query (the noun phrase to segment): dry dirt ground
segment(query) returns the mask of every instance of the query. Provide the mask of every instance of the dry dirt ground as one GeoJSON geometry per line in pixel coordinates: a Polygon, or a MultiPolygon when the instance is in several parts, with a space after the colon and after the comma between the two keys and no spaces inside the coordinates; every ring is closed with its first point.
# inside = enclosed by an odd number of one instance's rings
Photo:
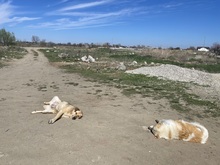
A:
{"type": "Polygon", "coordinates": [[[11,62],[10,65],[0,69],[0,164],[5,165],[9,164],[18,165],[46,165],[61,164],[65,165],[72,164],[91,165],[89,164],[104,165],[144,165],[148,164],[157,165],[172,165],[176,164],[183,165],[208,165],[206,164],[215,165],[220,164],[220,145],[219,119],[202,119],[192,118],[206,126],[209,131],[210,135],[208,142],[203,145],[175,140],[169,141],[161,139],[159,140],[155,139],[151,133],[143,130],[142,126],[148,126],[154,123],[154,119],[180,119],[184,117],[175,111],[171,110],[166,100],[154,100],[150,98],[143,98],[136,96],[129,98],[121,94],[121,90],[95,82],[91,82],[75,74],[69,74],[50,65],[48,61],[41,52],[36,58],[31,50],[37,48],[27,48],[29,53],[22,59],[11,62]],[[53,114],[31,114],[32,110],[42,109],[43,102],[51,99],[55,94],[62,99],[80,107],[84,113],[84,117],[80,120],[61,119],[52,125],[48,125],[48,120],[54,116],[53,114]]]}

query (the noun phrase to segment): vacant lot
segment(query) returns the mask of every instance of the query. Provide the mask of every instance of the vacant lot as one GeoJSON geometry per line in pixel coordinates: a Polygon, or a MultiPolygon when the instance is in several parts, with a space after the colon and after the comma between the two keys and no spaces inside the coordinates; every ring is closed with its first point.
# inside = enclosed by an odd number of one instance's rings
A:
{"type": "MultiPolygon", "coordinates": [[[[151,93],[149,95],[136,94],[126,93],[127,95],[122,94],[127,86],[124,89],[124,84],[119,87],[96,81],[90,81],[76,74],[66,72],[51,65],[41,52],[34,48],[27,48],[28,54],[23,58],[9,63],[11,64],[0,69],[0,101],[1,105],[0,110],[0,164],[20,164],[24,165],[35,164],[80,164],[85,165],[92,164],[121,165],[168,164],[208,164],[212,165],[219,164],[220,142],[219,138],[220,134],[219,127],[220,121],[218,116],[212,116],[212,113],[207,117],[195,115],[187,115],[181,111],[176,111],[171,107],[170,100],[165,97],[160,97],[154,98],[151,93]],[[141,126],[148,126],[154,123],[154,119],[162,119],[162,118],[195,120],[206,126],[211,136],[205,145],[177,141],[156,140],[150,133],[143,130],[141,126]],[[42,109],[42,103],[51,99],[55,94],[62,99],[80,107],[84,113],[84,117],[80,120],[75,120],[61,119],[51,126],[46,122],[55,115],[30,114],[32,110],[42,109]]],[[[206,96],[202,86],[200,91],[196,88],[198,94],[206,96]]],[[[216,100],[216,93],[208,91],[210,97],[214,95],[213,99],[216,100]]],[[[198,104],[194,107],[198,112],[198,104]]],[[[113,82],[119,80],[111,79],[113,82]]],[[[158,88],[154,91],[161,91],[158,88]]],[[[100,68],[96,68],[98,72],[100,68]]]]}

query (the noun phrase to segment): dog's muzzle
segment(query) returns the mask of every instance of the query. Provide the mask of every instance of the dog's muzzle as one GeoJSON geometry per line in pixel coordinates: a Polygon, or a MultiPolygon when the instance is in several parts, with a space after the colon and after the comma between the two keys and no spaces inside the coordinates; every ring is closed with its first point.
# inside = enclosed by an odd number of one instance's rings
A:
{"type": "Polygon", "coordinates": [[[150,126],[148,128],[151,132],[153,128],[153,126],[150,126]]]}
{"type": "Polygon", "coordinates": [[[153,135],[155,135],[155,130],[153,129],[154,127],[153,126],[149,126],[148,128],[153,135]]]}

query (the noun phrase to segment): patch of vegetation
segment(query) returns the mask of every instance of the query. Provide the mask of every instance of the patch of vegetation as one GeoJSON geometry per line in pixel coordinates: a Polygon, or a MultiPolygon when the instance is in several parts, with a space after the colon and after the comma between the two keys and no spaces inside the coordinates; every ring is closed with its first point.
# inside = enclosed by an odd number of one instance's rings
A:
{"type": "Polygon", "coordinates": [[[27,54],[27,51],[24,49],[20,47],[11,46],[9,47],[1,47],[0,45],[0,68],[5,66],[6,64],[3,62],[13,59],[18,59],[23,58],[24,55],[27,54]]]}
{"type": "Polygon", "coordinates": [[[24,48],[12,46],[8,47],[0,47],[0,59],[2,59],[9,60],[15,58],[13,59],[18,59],[23,58],[23,56],[27,54],[27,52],[24,48]]]}
{"type": "Polygon", "coordinates": [[[56,51],[56,49],[50,49],[48,50],[44,49],[39,50],[44,53],[44,54],[48,59],[50,62],[62,62],[62,59],[58,57],[58,53],[60,52],[56,51]]]}

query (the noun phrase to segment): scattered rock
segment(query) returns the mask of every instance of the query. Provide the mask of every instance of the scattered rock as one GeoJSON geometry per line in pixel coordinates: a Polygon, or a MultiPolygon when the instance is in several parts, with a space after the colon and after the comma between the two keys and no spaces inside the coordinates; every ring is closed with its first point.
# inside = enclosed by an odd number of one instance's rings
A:
{"type": "Polygon", "coordinates": [[[134,66],[138,64],[137,61],[133,61],[130,65],[133,65],[134,66]]]}
{"type": "Polygon", "coordinates": [[[126,67],[123,62],[120,62],[118,66],[117,65],[116,69],[121,70],[126,70],[126,67]]]}
{"type": "Polygon", "coordinates": [[[58,57],[63,58],[67,58],[69,55],[65,53],[60,53],[59,55],[58,53],[58,57]]]}

